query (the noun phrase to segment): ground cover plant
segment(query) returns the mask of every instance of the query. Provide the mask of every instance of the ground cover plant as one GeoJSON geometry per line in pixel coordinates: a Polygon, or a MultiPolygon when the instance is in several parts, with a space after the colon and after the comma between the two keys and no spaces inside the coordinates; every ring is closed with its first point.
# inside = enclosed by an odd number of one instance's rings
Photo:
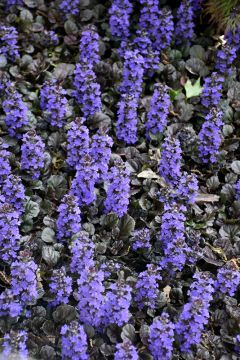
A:
{"type": "Polygon", "coordinates": [[[240,36],[238,1],[190,0],[175,1],[157,0],[116,0],[108,1],[86,0],[6,0],[0,2],[0,333],[1,359],[132,360],[205,359],[240,360],[240,150],[240,78],[239,66],[240,36]]]}

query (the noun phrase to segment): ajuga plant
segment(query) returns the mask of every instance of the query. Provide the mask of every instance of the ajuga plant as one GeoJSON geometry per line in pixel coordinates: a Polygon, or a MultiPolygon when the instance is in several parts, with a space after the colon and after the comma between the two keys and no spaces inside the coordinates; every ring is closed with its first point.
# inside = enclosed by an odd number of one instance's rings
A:
{"type": "Polygon", "coordinates": [[[183,44],[185,43],[190,44],[195,35],[194,30],[195,25],[194,24],[194,16],[191,1],[187,0],[182,0],[176,14],[177,20],[175,29],[176,39],[176,43],[179,44],[183,44]]]}
{"type": "Polygon", "coordinates": [[[5,180],[3,183],[2,189],[2,193],[5,198],[6,202],[12,205],[15,210],[21,215],[23,213],[24,209],[25,190],[20,177],[19,176],[10,174],[5,180]]]}
{"type": "Polygon", "coordinates": [[[5,333],[3,340],[3,354],[2,352],[3,358],[1,359],[12,359],[14,358],[19,360],[23,360],[27,359],[28,355],[27,344],[27,335],[26,331],[22,330],[14,331],[13,330],[9,333],[5,333]]]}
{"type": "Polygon", "coordinates": [[[75,169],[76,169],[78,163],[80,162],[81,158],[88,154],[90,149],[89,148],[89,132],[88,128],[84,125],[84,123],[86,119],[84,118],[77,118],[71,122],[69,126],[71,127],[68,131],[67,136],[67,157],[66,161],[69,166],[75,169]]]}
{"type": "Polygon", "coordinates": [[[70,360],[77,359],[86,360],[88,359],[87,350],[88,346],[87,342],[87,338],[86,334],[82,325],[80,325],[77,321],[73,321],[69,324],[67,324],[63,325],[60,332],[62,336],[62,349],[61,351],[62,359],[70,360]]]}
{"type": "Polygon", "coordinates": [[[8,27],[1,25],[0,26],[0,54],[4,55],[5,56],[11,61],[13,61],[20,56],[19,53],[19,47],[17,43],[18,35],[18,34],[17,30],[13,27],[8,27]]]}
{"type": "Polygon", "coordinates": [[[130,16],[133,10],[133,6],[131,2],[128,0],[113,0],[112,3],[111,7],[109,9],[109,13],[110,17],[109,22],[110,30],[112,35],[121,39],[121,41],[125,39],[130,35],[129,31],[130,23],[130,16]]]}
{"type": "Polygon", "coordinates": [[[85,28],[82,33],[80,41],[79,51],[80,55],[79,56],[79,60],[81,64],[85,64],[91,67],[92,67],[97,64],[100,60],[99,51],[99,35],[98,35],[96,27],[92,25],[90,25],[85,28]]]}
{"type": "Polygon", "coordinates": [[[0,186],[6,178],[10,175],[11,171],[11,167],[9,162],[10,152],[6,149],[8,149],[8,145],[0,138],[0,186]]]}
{"type": "Polygon", "coordinates": [[[137,350],[135,346],[128,340],[126,340],[122,343],[120,343],[116,345],[116,350],[114,356],[114,360],[137,360],[139,359],[137,350]]]}
{"type": "Polygon", "coordinates": [[[72,292],[72,279],[71,277],[66,275],[66,270],[64,266],[63,266],[59,269],[54,269],[52,275],[49,286],[51,294],[55,295],[54,296],[54,299],[53,304],[55,305],[68,303],[68,300],[72,292]]]}
{"type": "Polygon", "coordinates": [[[128,144],[134,144],[137,140],[137,133],[138,113],[137,115],[138,102],[136,98],[132,95],[123,94],[118,104],[118,111],[116,127],[116,133],[118,140],[122,140],[128,144]]]}
{"type": "Polygon", "coordinates": [[[70,250],[72,257],[71,256],[70,269],[72,273],[75,273],[81,275],[82,271],[83,271],[88,267],[93,267],[94,265],[94,259],[93,261],[94,251],[95,247],[93,242],[90,238],[88,233],[84,231],[80,231],[75,237],[70,245],[70,250]]]}
{"type": "Polygon", "coordinates": [[[144,249],[151,249],[150,236],[150,231],[148,228],[144,228],[142,229],[136,230],[134,231],[133,242],[132,246],[133,250],[144,249]]]}
{"type": "Polygon", "coordinates": [[[99,176],[99,180],[103,180],[106,179],[107,174],[108,170],[108,165],[110,160],[111,154],[111,148],[113,145],[113,141],[111,137],[107,134],[107,129],[101,128],[97,133],[92,136],[92,141],[90,153],[98,169],[99,176]]]}
{"type": "Polygon", "coordinates": [[[59,5],[60,10],[66,15],[64,16],[71,15],[78,15],[79,13],[80,0],[62,0],[59,5]]]}
{"type": "Polygon", "coordinates": [[[237,264],[234,260],[231,260],[226,263],[223,267],[219,269],[217,274],[217,278],[215,282],[215,289],[220,291],[222,294],[226,294],[233,297],[240,283],[240,275],[239,268],[237,264]]]}

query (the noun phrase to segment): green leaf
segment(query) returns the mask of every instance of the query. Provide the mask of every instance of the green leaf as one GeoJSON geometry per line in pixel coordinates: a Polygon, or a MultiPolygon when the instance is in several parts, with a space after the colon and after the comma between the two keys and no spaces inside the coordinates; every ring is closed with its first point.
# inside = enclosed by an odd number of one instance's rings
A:
{"type": "Polygon", "coordinates": [[[130,215],[126,214],[121,218],[119,225],[120,233],[120,237],[126,237],[130,236],[135,227],[135,221],[130,215]]]}
{"type": "Polygon", "coordinates": [[[42,240],[47,243],[51,243],[54,242],[55,236],[55,232],[51,228],[47,227],[43,229],[41,236],[42,240]]]}
{"type": "Polygon", "coordinates": [[[180,89],[176,90],[172,89],[170,89],[169,93],[171,101],[174,101],[176,97],[180,94],[182,90],[180,89]]]}
{"type": "Polygon", "coordinates": [[[31,200],[30,200],[26,203],[25,208],[24,218],[29,219],[31,219],[37,217],[40,211],[40,207],[39,207],[38,203],[35,202],[31,200]]]}
{"type": "Polygon", "coordinates": [[[192,84],[190,79],[188,79],[184,86],[186,93],[186,97],[189,98],[196,96],[199,96],[201,93],[203,88],[200,84],[200,76],[192,86],[192,84]]]}

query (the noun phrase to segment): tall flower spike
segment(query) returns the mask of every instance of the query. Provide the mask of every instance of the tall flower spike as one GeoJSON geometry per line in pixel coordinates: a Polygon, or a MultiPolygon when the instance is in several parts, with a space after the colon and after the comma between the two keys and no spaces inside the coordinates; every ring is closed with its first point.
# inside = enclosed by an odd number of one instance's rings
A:
{"type": "Polygon", "coordinates": [[[131,292],[132,294],[132,288],[122,280],[118,280],[116,283],[112,283],[109,287],[109,289],[106,295],[106,301],[104,305],[104,317],[105,325],[107,326],[110,324],[116,324],[119,326],[126,324],[129,320],[131,314],[129,310],[131,302],[132,297],[131,292]]]}
{"type": "Polygon", "coordinates": [[[44,153],[45,149],[45,145],[41,137],[36,134],[35,130],[29,130],[23,137],[21,149],[21,169],[26,171],[32,178],[33,180],[37,180],[40,176],[40,172],[44,167],[44,163],[45,155],[44,153]]]}
{"type": "Polygon", "coordinates": [[[159,24],[155,29],[155,34],[153,44],[153,49],[158,51],[159,52],[169,47],[173,39],[174,27],[174,25],[172,13],[170,9],[165,7],[159,10],[159,18],[158,22],[159,24]]]}
{"type": "Polygon", "coordinates": [[[173,323],[171,322],[167,313],[162,313],[162,315],[158,317],[154,318],[153,322],[150,326],[149,331],[149,350],[153,356],[154,360],[171,360],[172,358],[173,347],[174,337],[174,331],[175,327],[173,323]]]}
{"type": "Polygon", "coordinates": [[[213,106],[218,106],[222,96],[222,88],[224,80],[222,76],[215,72],[213,72],[210,77],[206,77],[204,81],[204,85],[203,90],[201,94],[201,102],[204,107],[208,109],[213,106]]]}
{"type": "Polygon", "coordinates": [[[59,6],[60,10],[62,10],[65,15],[65,16],[70,15],[78,15],[80,10],[79,8],[80,4],[80,0],[62,0],[59,6]]]}
{"type": "Polygon", "coordinates": [[[8,145],[5,143],[4,143],[3,139],[0,138],[0,186],[6,178],[10,175],[11,171],[11,167],[9,162],[10,152],[6,149],[8,149],[8,145]]]}
{"type": "Polygon", "coordinates": [[[219,269],[217,275],[217,279],[215,282],[215,289],[220,291],[222,294],[226,294],[233,297],[240,283],[240,273],[239,268],[234,260],[229,260],[223,267],[219,269]]]}
{"type": "Polygon", "coordinates": [[[139,29],[143,29],[147,32],[149,37],[152,42],[156,39],[156,34],[158,31],[160,23],[159,20],[159,9],[158,5],[159,1],[157,0],[140,0],[140,3],[143,5],[140,11],[140,16],[138,25],[139,29]]]}
{"type": "Polygon", "coordinates": [[[80,53],[79,60],[81,64],[85,64],[92,67],[96,65],[100,61],[99,50],[99,36],[95,27],[96,26],[90,25],[85,28],[82,33],[80,41],[79,51],[80,53]]]}
{"type": "Polygon", "coordinates": [[[181,177],[178,184],[176,191],[177,191],[177,194],[181,200],[188,204],[192,204],[195,202],[198,192],[199,188],[198,185],[198,181],[195,175],[184,172],[181,177]]]}
{"type": "Polygon", "coordinates": [[[11,330],[11,332],[4,335],[3,346],[3,351],[2,355],[4,355],[4,359],[11,359],[13,354],[15,354],[16,355],[18,360],[26,360],[28,356],[27,343],[26,345],[27,339],[27,335],[26,331],[22,330],[16,331],[11,330]]]}
{"type": "Polygon", "coordinates": [[[19,47],[17,43],[18,35],[18,34],[17,30],[13,27],[8,27],[1,25],[0,28],[0,54],[5,55],[10,61],[14,61],[16,59],[14,58],[19,58],[19,47]]]}
{"type": "Polygon", "coordinates": [[[65,118],[67,111],[67,106],[68,102],[66,96],[67,92],[63,89],[61,85],[58,81],[54,79],[55,80],[45,82],[40,92],[40,108],[46,112],[47,118],[51,125],[61,128],[65,125],[65,118]]]}
{"type": "Polygon", "coordinates": [[[4,196],[7,203],[11,204],[16,211],[17,211],[21,216],[24,211],[25,190],[20,177],[15,175],[10,174],[5,180],[3,183],[2,189],[2,193],[4,196]]]}
{"type": "Polygon", "coordinates": [[[115,161],[113,168],[111,166],[107,179],[108,185],[107,189],[106,198],[104,204],[106,212],[112,212],[116,213],[120,218],[127,212],[129,203],[130,191],[130,181],[129,172],[124,163],[121,159],[115,161]]]}
{"type": "Polygon", "coordinates": [[[97,167],[94,163],[92,157],[88,155],[85,155],[77,167],[77,171],[70,190],[70,193],[77,197],[79,206],[81,206],[84,204],[88,205],[93,202],[96,198],[95,189],[95,185],[98,179],[97,167]]]}
{"type": "Polygon", "coordinates": [[[37,283],[37,279],[36,275],[37,271],[37,265],[27,252],[22,252],[16,261],[11,264],[11,287],[13,295],[17,297],[20,302],[24,307],[36,301],[38,296],[37,283]]]}
{"type": "Polygon", "coordinates": [[[136,31],[136,36],[133,41],[134,48],[140,53],[144,60],[144,65],[143,63],[144,70],[151,74],[159,69],[159,65],[160,61],[159,52],[154,50],[153,49],[152,43],[147,33],[144,29],[140,29],[136,31]]]}
{"type": "Polygon", "coordinates": [[[150,236],[150,230],[147,228],[142,228],[144,229],[136,230],[134,232],[134,239],[132,247],[134,251],[138,250],[139,249],[151,249],[150,236]]]}
{"type": "Polygon", "coordinates": [[[219,150],[221,143],[222,139],[221,134],[221,130],[223,125],[222,118],[222,111],[216,108],[212,108],[206,117],[199,134],[200,143],[199,148],[199,156],[203,163],[216,163],[218,159],[219,154],[219,150]]]}
{"type": "Polygon", "coordinates": [[[50,282],[49,286],[51,294],[55,295],[54,296],[54,300],[53,303],[54,305],[63,304],[67,304],[70,296],[72,292],[72,278],[68,276],[66,276],[66,270],[64,266],[59,269],[57,269],[53,270],[53,273],[50,282]]]}
{"type": "Polygon", "coordinates": [[[154,134],[158,133],[162,134],[164,131],[167,125],[167,118],[169,113],[170,103],[171,105],[170,97],[168,93],[168,88],[167,86],[160,83],[156,84],[155,85],[153,94],[151,98],[149,112],[148,110],[146,126],[147,136],[150,133],[154,134]]]}
{"type": "Polygon", "coordinates": [[[90,153],[98,169],[99,175],[99,180],[104,180],[106,177],[108,170],[108,165],[110,160],[111,154],[111,147],[113,146],[113,142],[112,138],[108,135],[106,129],[100,129],[97,133],[92,136],[92,141],[90,153]]]}
{"type": "Polygon", "coordinates": [[[8,132],[11,137],[21,138],[22,135],[19,133],[25,125],[28,125],[29,121],[27,111],[28,113],[28,108],[22,99],[22,95],[16,91],[13,87],[13,85],[9,84],[5,91],[5,99],[2,104],[2,108],[6,116],[5,121],[8,128],[8,132]]]}
{"type": "Polygon", "coordinates": [[[175,26],[176,43],[179,44],[186,43],[190,44],[195,35],[194,30],[194,16],[191,1],[187,0],[182,0],[176,14],[177,19],[176,28],[175,26]]]}
{"type": "Polygon", "coordinates": [[[133,10],[133,6],[131,2],[128,0],[113,0],[111,6],[109,10],[110,20],[109,18],[109,23],[110,29],[112,36],[115,36],[121,39],[121,41],[122,41],[128,38],[130,34],[129,30],[130,24],[130,16],[133,10]]]}
{"type": "Polygon", "coordinates": [[[153,264],[148,264],[147,266],[147,270],[144,271],[139,274],[137,281],[135,286],[136,294],[134,298],[136,302],[139,309],[143,309],[145,305],[146,306],[152,310],[155,310],[156,306],[156,302],[159,292],[158,281],[162,280],[162,278],[160,274],[161,269],[160,267],[153,264]]]}
{"type": "Polygon", "coordinates": [[[193,276],[195,280],[190,287],[190,289],[188,292],[189,302],[184,305],[182,312],[176,325],[176,334],[179,342],[181,351],[187,353],[191,352],[192,346],[195,346],[199,344],[201,340],[201,336],[205,326],[208,322],[210,301],[212,300],[212,295],[214,291],[213,282],[208,273],[198,273],[193,276]]]}
{"type": "Polygon", "coordinates": [[[221,49],[218,50],[216,56],[216,64],[215,68],[222,74],[224,75],[225,74],[231,75],[232,71],[232,64],[235,59],[236,59],[237,55],[237,51],[235,47],[232,47],[226,43],[227,44],[223,44],[221,49]]]}
{"type": "Polygon", "coordinates": [[[235,184],[236,198],[239,202],[240,198],[240,180],[237,180],[239,181],[235,184]]]}
{"type": "Polygon", "coordinates": [[[163,248],[164,256],[160,263],[160,266],[167,270],[177,270],[181,271],[186,262],[187,256],[190,252],[190,250],[187,245],[185,241],[185,230],[184,223],[186,219],[184,213],[186,209],[183,205],[171,204],[165,203],[164,208],[164,212],[162,218],[162,223],[160,235],[160,239],[163,248]]]}
{"type": "Polygon", "coordinates": [[[137,350],[135,346],[128,340],[126,340],[122,343],[120,343],[116,345],[116,351],[114,355],[114,360],[137,360],[139,359],[137,350]]]}
{"type": "Polygon", "coordinates": [[[84,117],[88,118],[87,117],[101,111],[102,106],[101,97],[100,85],[96,81],[96,76],[93,70],[88,65],[79,63],[76,67],[74,74],[74,79],[73,83],[75,90],[73,91],[73,95],[77,102],[81,107],[82,112],[84,117]]]}
{"type": "Polygon", "coordinates": [[[81,160],[85,155],[89,154],[89,132],[88,128],[84,125],[85,119],[83,118],[76,118],[75,120],[70,123],[70,129],[68,130],[67,137],[67,157],[66,162],[67,160],[68,165],[75,169],[81,160]]]}
{"type": "Polygon", "coordinates": [[[123,77],[122,82],[119,89],[121,93],[128,94],[134,96],[135,99],[138,100],[142,91],[143,80],[144,68],[144,59],[141,55],[137,50],[127,50],[124,54],[123,74],[122,72],[123,77]]]}
{"type": "Polygon", "coordinates": [[[71,243],[70,248],[71,256],[70,269],[72,273],[76,273],[80,275],[87,267],[93,267],[94,265],[93,257],[94,255],[94,249],[95,247],[93,242],[89,237],[88,233],[84,231],[80,231],[75,240],[71,243]]]}
{"type": "Polygon", "coordinates": [[[13,208],[10,204],[4,203],[6,204],[0,204],[0,258],[4,261],[10,263],[16,258],[19,248],[20,244],[19,245],[20,238],[19,227],[20,223],[19,219],[19,215],[13,208]]]}
{"type": "Polygon", "coordinates": [[[58,217],[56,222],[57,234],[57,239],[60,241],[67,241],[71,240],[72,236],[79,232],[81,229],[81,213],[80,209],[78,205],[77,197],[73,195],[66,194],[63,198],[61,203],[58,209],[58,217]]]}
{"type": "Polygon", "coordinates": [[[82,325],[78,324],[78,322],[76,321],[72,321],[71,323],[67,325],[68,324],[63,325],[60,332],[62,336],[62,343],[61,352],[62,360],[72,360],[77,359],[82,360],[86,360],[88,359],[87,350],[88,346],[87,342],[87,338],[86,334],[82,325]]]}
{"type": "Polygon", "coordinates": [[[103,294],[104,292],[104,288],[103,283],[104,279],[104,275],[103,271],[99,270],[94,266],[92,267],[86,267],[79,275],[79,279],[77,280],[78,288],[77,296],[79,301],[77,306],[79,313],[79,318],[82,323],[90,325],[97,327],[101,325],[103,317],[102,308],[104,300],[103,294]]]}
{"type": "Polygon", "coordinates": [[[181,163],[182,157],[181,155],[182,153],[179,140],[178,139],[167,136],[164,141],[162,145],[161,160],[160,159],[159,169],[159,173],[169,185],[173,186],[173,187],[178,185],[179,180],[181,176],[181,163]]]}
{"type": "Polygon", "coordinates": [[[136,143],[137,139],[137,130],[138,116],[137,112],[138,102],[136,98],[132,95],[128,95],[124,94],[118,104],[118,113],[116,127],[116,133],[118,140],[122,140],[128,144],[132,144],[136,143]]]}

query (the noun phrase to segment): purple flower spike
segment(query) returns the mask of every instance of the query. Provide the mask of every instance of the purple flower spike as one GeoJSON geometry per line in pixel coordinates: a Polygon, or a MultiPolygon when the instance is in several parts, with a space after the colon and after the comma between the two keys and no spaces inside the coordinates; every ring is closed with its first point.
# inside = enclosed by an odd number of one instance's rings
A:
{"type": "Polygon", "coordinates": [[[77,359],[82,360],[86,360],[88,359],[87,350],[88,346],[87,341],[87,337],[85,332],[83,326],[79,324],[75,321],[73,321],[68,325],[63,325],[60,332],[62,336],[62,346],[61,350],[62,360],[73,360],[77,359]]]}
{"type": "Polygon", "coordinates": [[[36,134],[35,130],[29,130],[23,137],[21,149],[21,169],[26,171],[32,178],[33,180],[37,180],[40,176],[40,172],[44,167],[44,163],[45,155],[44,153],[45,149],[45,145],[41,137],[36,134]]]}
{"type": "Polygon", "coordinates": [[[114,355],[114,360],[137,360],[139,359],[136,347],[128,340],[126,340],[122,343],[120,343],[116,345],[116,351],[114,355]]]}
{"type": "Polygon", "coordinates": [[[153,356],[154,360],[171,360],[172,358],[173,347],[174,337],[174,331],[175,327],[173,323],[171,322],[167,313],[162,313],[162,315],[158,317],[154,318],[153,322],[149,329],[149,347],[150,351],[153,356]]]}
{"type": "Polygon", "coordinates": [[[125,166],[124,162],[120,159],[115,161],[114,166],[110,168],[110,170],[107,179],[108,186],[107,191],[106,198],[104,203],[106,212],[112,212],[116,213],[120,218],[127,212],[129,203],[130,191],[130,181],[129,172],[125,166]]]}

